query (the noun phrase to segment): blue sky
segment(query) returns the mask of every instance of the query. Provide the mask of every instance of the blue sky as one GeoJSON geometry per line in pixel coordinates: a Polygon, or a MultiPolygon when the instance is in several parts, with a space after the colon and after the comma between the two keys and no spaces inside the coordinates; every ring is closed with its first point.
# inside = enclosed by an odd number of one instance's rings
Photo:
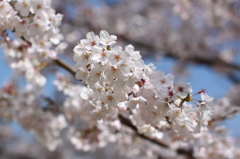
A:
{"type": "Polygon", "coordinates": [[[10,78],[12,74],[12,70],[11,69],[7,63],[6,58],[5,60],[5,56],[0,46],[0,70],[1,74],[0,79],[0,86],[2,86],[2,84],[7,82],[10,78]]]}

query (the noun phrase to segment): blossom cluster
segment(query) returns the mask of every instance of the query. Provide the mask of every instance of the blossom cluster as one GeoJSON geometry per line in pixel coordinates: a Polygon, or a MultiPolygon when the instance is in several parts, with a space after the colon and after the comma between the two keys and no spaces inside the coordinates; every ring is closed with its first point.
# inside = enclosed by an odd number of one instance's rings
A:
{"type": "Polygon", "coordinates": [[[154,137],[161,138],[163,136],[158,129],[172,128],[174,136],[184,140],[192,138],[194,133],[200,133],[202,129],[206,128],[212,112],[212,104],[213,98],[208,96],[204,90],[197,92],[201,97],[201,101],[196,100],[196,107],[186,102],[194,101],[190,85],[182,81],[174,84],[174,76],[170,74],[166,75],[161,71],[156,71],[152,64],[145,65],[139,52],[134,50],[133,45],[129,45],[124,48],[116,45],[117,37],[103,30],[100,33],[100,37],[92,32],[87,33],[87,39],[82,39],[74,49],[74,54],[73,58],[76,63],[75,67],[78,71],[75,77],[85,83],[90,91],[89,95],[82,94],[87,101],[88,99],[93,108],[92,115],[99,120],[104,119],[109,116],[117,116],[120,111],[129,115],[133,122],[138,128],[140,132],[154,137]]]}
{"type": "Polygon", "coordinates": [[[24,73],[28,81],[37,86],[42,86],[46,84],[46,79],[40,72],[47,64],[52,59],[56,58],[57,54],[61,52],[62,48],[64,48],[64,43],[60,43],[63,38],[60,32],[59,28],[63,16],[57,12],[57,15],[50,5],[52,0],[27,0],[7,1],[5,0],[0,2],[0,38],[0,42],[1,42],[12,68],[24,73]],[[11,34],[15,36],[13,38],[11,34]]]}

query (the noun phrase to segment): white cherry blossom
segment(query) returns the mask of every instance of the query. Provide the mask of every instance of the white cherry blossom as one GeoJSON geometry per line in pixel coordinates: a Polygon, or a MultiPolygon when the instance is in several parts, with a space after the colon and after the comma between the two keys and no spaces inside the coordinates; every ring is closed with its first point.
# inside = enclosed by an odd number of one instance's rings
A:
{"type": "Polygon", "coordinates": [[[89,62],[90,56],[89,58],[90,54],[86,49],[85,51],[85,49],[78,46],[77,45],[74,49],[74,53],[75,51],[73,58],[74,61],[77,62],[77,66],[80,67],[85,67],[89,62]]]}
{"type": "Polygon", "coordinates": [[[90,50],[95,46],[99,45],[100,40],[98,36],[96,35],[94,34],[96,33],[91,32],[87,33],[87,39],[84,39],[79,42],[87,49],[90,50]]]}
{"type": "Polygon", "coordinates": [[[29,15],[31,5],[29,0],[17,0],[17,3],[16,1],[15,6],[16,10],[20,11],[20,14],[25,17],[29,15]]]}
{"type": "Polygon", "coordinates": [[[186,83],[182,81],[180,81],[174,85],[174,90],[178,96],[182,98],[186,98],[188,94],[192,92],[192,90],[189,84],[186,83]]]}
{"type": "Polygon", "coordinates": [[[121,46],[116,47],[112,48],[112,53],[109,57],[109,62],[110,60],[111,65],[115,66],[120,65],[124,63],[128,60],[129,60],[130,55],[129,57],[129,55],[124,53],[121,46]]]}
{"type": "Polygon", "coordinates": [[[5,1],[1,1],[0,4],[0,32],[1,32],[7,29],[12,30],[14,28],[14,24],[13,21],[15,17],[16,13],[12,7],[9,3],[5,1]]]}
{"type": "Polygon", "coordinates": [[[212,109],[213,103],[212,103],[214,99],[214,98],[209,96],[204,92],[200,94],[203,101],[200,103],[200,108],[198,108],[202,111],[211,111],[212,109]]]}
{"type": "Polygon", "coordinates": [[[100,42],[104,45],[112,45],[116,43],[117,37],[114,35],[109,35],[109,33],[107,31],[103,30],[100,32],[100,42]]]}
{"type": "Polygon", "coordinates": [[[30,9],[32,9],[32,13],[37,13],[37,12],[42,10],[49,9],[51,5],[51,0],[31,0],[31,4],[32,8],[30,9]]]}

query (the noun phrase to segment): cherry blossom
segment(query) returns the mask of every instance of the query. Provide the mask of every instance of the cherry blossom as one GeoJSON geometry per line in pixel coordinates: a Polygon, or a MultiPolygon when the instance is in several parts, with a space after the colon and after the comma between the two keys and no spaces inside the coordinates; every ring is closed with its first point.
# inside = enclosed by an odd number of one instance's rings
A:
{"type": "Polygon", "coordinates": [[[174,90],[178,96],[182,98],[186,98],[187,95],[192,92],[192,90],[189,84],[184,83],[186,82],[180,81],[178,83],[174,85],[174,90]]]}
{"type": "Polygon", "coordinates": [[[98,45],[100,40],[98,36],[96,36],[93,32],[89,32],[87,35],[87,39],[85,39],[81,40],[81,44],[87,49],[90,49],[96,45],[98,45]]]}
{"type": "Polygon", "coordinates": [[[16,10],[20,11],[20,14],[25,17],[29,15],[31,4],[30,6],[30,1],[28,0],[17,0],[17,3],[15,5],[16,10]]]}
{"type": "Polygon", "coordinates": [[[100,42],[104,45],[112,45],[116,43],[117,37],[114,35],[109,35],[109,33],[107,31],[103,30],[100,32],[100,42]]]}

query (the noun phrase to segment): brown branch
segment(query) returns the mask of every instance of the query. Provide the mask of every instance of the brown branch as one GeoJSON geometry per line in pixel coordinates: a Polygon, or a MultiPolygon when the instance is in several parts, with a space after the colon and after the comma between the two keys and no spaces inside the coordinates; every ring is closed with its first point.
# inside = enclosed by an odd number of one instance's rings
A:
{"type": "MultiPolygon", "coordinates": [[[[148,137],[143,134],[140,134],[137,129],[137,127],[132,124],[131,121],[125,118],[121,115],[118,116],[122,124],[124,124],[124,125],[129,127],[130,128],[141,138],[151,142],[161,147],[166,148],[170,148],[170,145],[163,141],[159,140],[155,140],[148,137]]],[[[185,155],[189,157],[189,159],[194,159],[193,153],[193,149],[189,150],[178,148],[176,151],[178,154],[185,155]]]]}
{"type": "Polygon", "coordinates": [[[166,143],[162,141],[152,140],[154,139],[149,138],[144,135],[139,133],[136,126],[133,125],[130,120],[127,119],[121,115],[118,115],[119,118],[121,123],[130,128],[136,133],[139,137],[149,141],[155,144],[165,148],[170,148],[170,146],[166,143]]]}
{"type": "Polygon", "coordinates": [[[235,109],[227,113],[223,116],[224,115],[217,116],[213,118],[211,118],[213,119],[209,121],[212,122],[220,122],[230,118],[239,112],[239,110],[237,109],[235,109]]]}
{"type": "MultiPolygon", "coordinates": [[[[136,126],[133,125],[130,120],[129,120],[125,118],[121,115],[119,115],[120,122],[124,125],[130,128],[141,138],[151,142],[161,147],[166,148],[170,148],[169,144],[168,144],[163,141],[159,140],[155,140],[148,137],[144,135],[139,133],[136,126]]],[[[55,61],[57,65],[65,69],[71,73],[71,74],[75,76],[76,72],[72,67],[65,62],[59,58],[58,57],[55,61]]],[[[179,148],[175,151],[179,154],[188,156],[189,159],[194,159],[193,154],[193,150],[187,150],[179,148]]]]}
{"type": "Polygon", "coordinates": [[[59,58],[55,59],[56,64],[61,67],[68,71],[69,71],[74,77],[77,71],[72,67],[68,64],[58,57],[59,58]]]}
{"type": "Polygon", "coordinates": [[[235,84],[239,84],[240,82],[240,76],[239,76],[236,74],[232,72],[231,71],[228,75],[227,73],[227,76],[229,79],[230,80],[235,84]]]}

